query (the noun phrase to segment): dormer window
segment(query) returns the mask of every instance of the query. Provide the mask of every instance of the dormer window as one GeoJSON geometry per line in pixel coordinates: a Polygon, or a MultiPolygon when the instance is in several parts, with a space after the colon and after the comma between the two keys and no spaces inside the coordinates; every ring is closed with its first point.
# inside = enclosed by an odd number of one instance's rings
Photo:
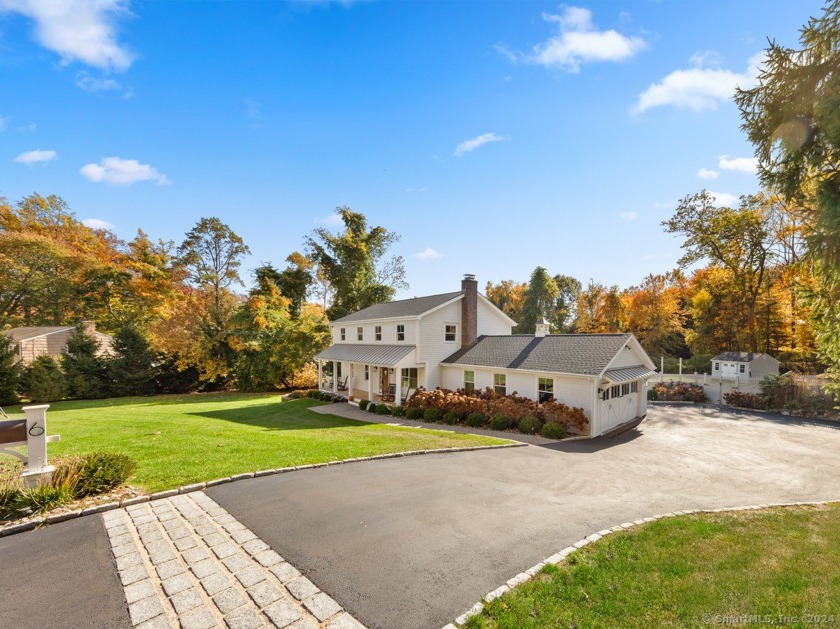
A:
{"type": "Polygon", "coordinates": [[[382,339],[382,326],[377,325],[376,327],[375,325],[375,340],[377,341],[381,341],[382,339]]]}
{"type": "Polygon", "coordinates": [[[445,342],[455,342],[457,335],[457,325],[453,324],[445,324],[445,342]]]}
{"type": "Polygon", "coordinates": [[[346,341],[346,328],[342,327],[341,329],[340,327],[340,340],[342,341],[346,341]]]}
{"type": "Polygon", "coordinates": [[[399,341],[405,341],[405,328],[404,324],[397,324],[396,329],[396,340],[399,341]]]}
{"type": "Polygon", "coordinates": [[[357,340],[359,341],[363,341],[364,339],[364,329],[362,326],[358,326],[360,327],[357,327],[357,340]]]}

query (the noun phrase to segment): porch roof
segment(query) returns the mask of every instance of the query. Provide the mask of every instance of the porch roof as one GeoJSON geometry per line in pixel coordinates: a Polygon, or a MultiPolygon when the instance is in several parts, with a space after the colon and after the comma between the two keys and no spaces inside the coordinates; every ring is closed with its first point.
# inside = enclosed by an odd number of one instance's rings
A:
{"type": "Polygon", "coordinates": [[[604,378],[613,383],[619,383],[648,378],[657,375],[655,371],[650,370],[646,367],[642,366],[633,367],[610,369],[605,371],[604,378]]]}
{"type": "Polygon", "coordinates": [[[397,364],[408,355],[416,349],[414,345],[351,344],[335,344],[315,356],[315,360],[340,361],[385,366],[393,366],[397,364]]]}

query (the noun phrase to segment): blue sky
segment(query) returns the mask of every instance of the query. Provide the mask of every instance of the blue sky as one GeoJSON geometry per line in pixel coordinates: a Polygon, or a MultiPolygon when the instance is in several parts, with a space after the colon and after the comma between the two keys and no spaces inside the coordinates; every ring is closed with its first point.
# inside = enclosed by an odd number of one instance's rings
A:
{"type": "Polygon", "coordinates": [[[410,296],[453,290],[465,271],[480,280],[526,279],[534,267],[625,287],[675,266],[680,244],[659,227],[682,197],[707,187],[725,203],[757,188],[751,149],[740,131],[737,110],[730,100],[735,84],[749,85],[768,36],[795,46],[798,28],[823,5],[814,1],[661,2],[285,2],[215,3],[52,0],[0,0],[0,195],[14,201],[31,192],[61,195],[78,215],[129,240],[140,226],[152,236],[178,241],[201,216],[217,215],[244,238],[254,252],[244,268],[266,261],[280,265],[314,227],[334,224],[334,209],[345,204],[403,236],[395,251],[406,258],[410,296]]]}

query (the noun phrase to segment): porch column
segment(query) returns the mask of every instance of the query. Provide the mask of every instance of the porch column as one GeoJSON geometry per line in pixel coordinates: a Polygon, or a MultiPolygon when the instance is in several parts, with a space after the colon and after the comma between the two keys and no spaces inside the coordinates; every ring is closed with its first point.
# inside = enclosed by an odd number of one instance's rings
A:
{"type": "Polygon", "coordinates": [[[401,403],[401,369],[395,366],[395,377],[396,381],[395,398],[395,405],[400,407],[401,403]]]}
{"type": "Polygon", "coordinates": [[[333,361],[332,387],[333,393],[337,393],[337,388],[338,380],[337,376],[338,370],[338,361],[333,361]]]}
{"type": "Polygon", "coordinates": [[[373,402],[373,378],[374,380],[373,371],[373,366],[368,364],[368,400],[373,402]]]}
{"type": "Polygon", "coordinates": [[[322,362],[320,359],[317,361],[318,367],[318,373],[317,388],[320,390],[323,386],[322,366],[322,362]]]}

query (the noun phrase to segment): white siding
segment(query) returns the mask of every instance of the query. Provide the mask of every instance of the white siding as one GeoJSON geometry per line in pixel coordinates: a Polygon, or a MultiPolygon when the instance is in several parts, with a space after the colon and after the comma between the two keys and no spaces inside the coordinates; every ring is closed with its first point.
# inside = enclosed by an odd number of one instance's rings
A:
{"type": "Polygon", "coordinates": [[[624,347],[609,364],[608,369],[612,369],[635,366],[642,366],[644,363],[643,357],[639,355],[633,347],[633,343],[630,343],[624,347]]]}
{"type": "Polygon", "coordinates": [[[511,335],[512,327],[508,324],[496,313],[494,313],[492,308],[485,304],[480,297],[478,301],[477,332],[478,335],[511,335]]]}
{"type": "Polygon", "coordinates": [[[421,318],[419,323],[418,360],[426,363],[426,385],[428,389],[433,389],[441,385],[440,362],[460,349],[461,324],[460,319],[461,306],[460,302],[456,302],[431,313],[421,318]],[[445,341],[445,324],[457,324],[456,340],[452,342],[445,341]]]}
{"type": "Polygon", "coordinates": [[[378,343],[394,345],[404,343],[410,345],[416,344],[416,333],[415,320],[395,320],[379,323],[355,323],[333,324],[333,343],[370,344],[378,343]],[[397,324],[405,325],[405,341],[396,341],[397,324]],[[382,327],[382,341],[375,341],[375,328],[378,324],[382,327]],[[363,340],[359,342],[357,331],[359,327],[363,327],[363,340]],[[341,341],[340,329],[345,328],[346,334],[345,341],[341,341]]]}

